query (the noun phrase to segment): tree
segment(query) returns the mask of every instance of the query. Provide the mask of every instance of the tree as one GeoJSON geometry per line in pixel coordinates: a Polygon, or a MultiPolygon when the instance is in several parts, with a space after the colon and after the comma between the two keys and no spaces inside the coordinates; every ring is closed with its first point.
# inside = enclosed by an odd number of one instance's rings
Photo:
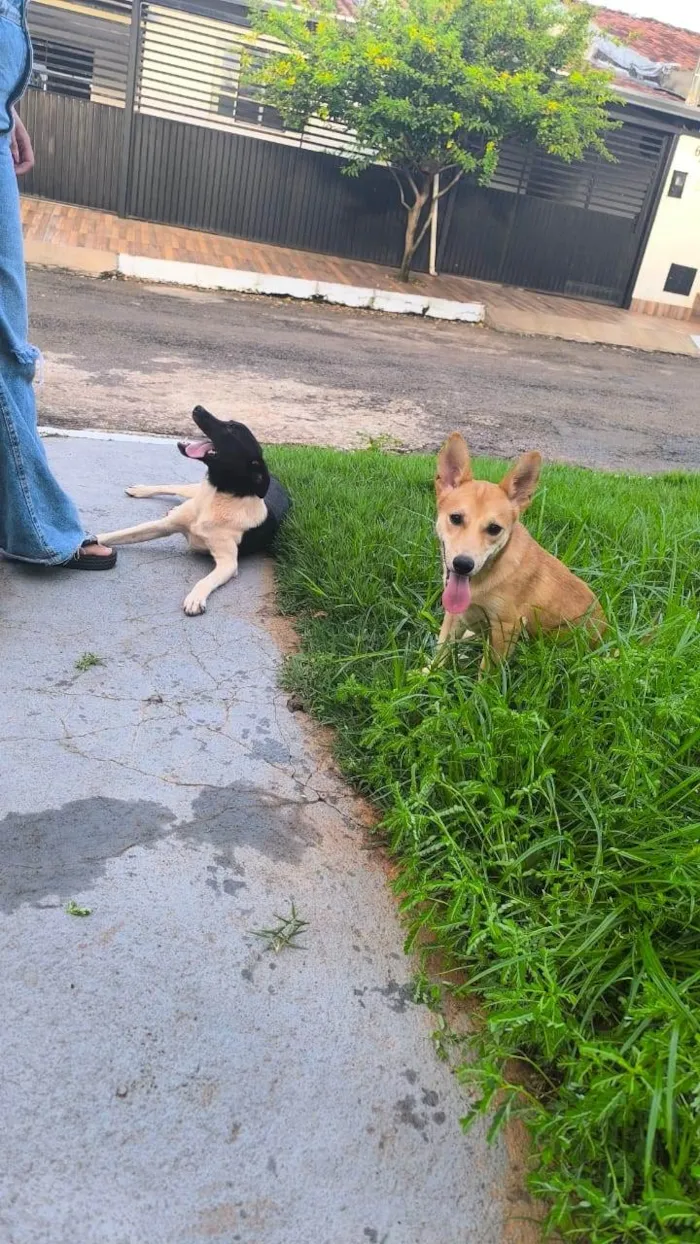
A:
{"type": "Polygon", "coordinates": [[[435,175],[443,179],[436,197],[443,198],[466,173],[486,185],[496,171],[501,143],[508,138],[532,141],[567,161],[582,158],[590,148],[608,157],[602,134],[614,125],[605,108],[611,97],[608,74],[591,68],[585,60],[590,9],[585,5],[567,6],[556,0],[358,0],[354,20],[338,18],[335,0],[296,0],[285,7],[257,8],[254,20],[259,33],[272,39],[264,65],[255,75],[267,103],[277,108],[288,128],[302,130],[312,116],[343,126],[351,147],[344,171],[352,176],[376,161],[390,166],[407,219],[400,279],[408,280],[412,261],[430,223],[435,175]]]}

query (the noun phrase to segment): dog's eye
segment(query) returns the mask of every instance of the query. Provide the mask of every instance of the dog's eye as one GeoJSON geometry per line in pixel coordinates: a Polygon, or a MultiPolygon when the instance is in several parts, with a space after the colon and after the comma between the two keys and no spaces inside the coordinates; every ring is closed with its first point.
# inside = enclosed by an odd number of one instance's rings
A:
{"type": "Polygon", "coordinates": [[[486,528],[486,533],[493,537],[498,536],[502,532],[503,528],[502,526],[495,522],[491,522],[486,528]]]}
{"type": "Polygon", "coordinates": [[[464,520],[462,514],[458,513],[453,513],[449,515],[449,519],[452,524],[456,526],[462,525],[464,520]]]}

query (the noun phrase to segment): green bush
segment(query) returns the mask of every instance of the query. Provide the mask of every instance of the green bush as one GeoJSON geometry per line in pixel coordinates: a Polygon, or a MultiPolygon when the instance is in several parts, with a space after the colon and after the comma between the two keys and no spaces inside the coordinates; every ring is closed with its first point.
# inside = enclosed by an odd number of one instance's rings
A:
{"type": "MultiPolygon", "coordinates": [[[[521,643],[507,666],[479,677],[480,646],[466,643],[442,671],[421,673],[439,625],[439,562],[433,537],[432,460],[370,452],[350,454],[313,450],[276,450],[271,457],[293,492],[295,506],[281,543],[278,569],[282,606],[298,616],[303,650],[289,664],[287,677],[317,716],[336,727],[340,758],[349,776],[376,802],[401,872],[397,880],[410,936],[440,946],[469,979],[465,990],[483,999],[485,1019],[464,1075],[481,1090],[475,1111],[493,1112],[493,1133],[516,1111],[525,1117],[536,1143],[531,1189],[549,1202],[547,1227],[566,1239],[602,1244],[623,1241],[695,1241],[700,1239],[700,630],[697,607],[700,554],[700,477],[637,478],[549,467],[526,522],[535,535],[593,586],[612,624],[602,648],[591,652],[581,638],[561,646],[545,639],[521,643]]],[[[504,465],[481,462],[476,474],[497,479],[504,465]]]]}

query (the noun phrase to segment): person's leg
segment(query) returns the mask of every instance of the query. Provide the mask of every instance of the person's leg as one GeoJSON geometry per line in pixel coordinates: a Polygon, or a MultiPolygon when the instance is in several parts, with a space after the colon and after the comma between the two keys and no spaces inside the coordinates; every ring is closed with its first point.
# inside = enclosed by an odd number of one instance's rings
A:
{"type": "Polygon", "coordinates": [[[110,550],[96,546],[93,538],[86,535],[75,506],[53,476],[36,425],[33,379],[38,353],[28,342],[26,286],[18,187],[10,145],[11,105],[25,86],[30,66],[28,39],[18,0],[11,0],[0,15],[0,552],[11,558],[48,565],[62,564],[87,568],[106,568],[115,561],[110,550]]]}
{"type": "Polygon", "coordinates": [[[87,537],[73,502],[57,482],[49,468],[43,444],[37,432],[33,382],[37,353],[28,343],[23,250],[18,192],[8,136],[0,137],[0,550],[8,557],[50,565],[68,561],[87,537]]]}

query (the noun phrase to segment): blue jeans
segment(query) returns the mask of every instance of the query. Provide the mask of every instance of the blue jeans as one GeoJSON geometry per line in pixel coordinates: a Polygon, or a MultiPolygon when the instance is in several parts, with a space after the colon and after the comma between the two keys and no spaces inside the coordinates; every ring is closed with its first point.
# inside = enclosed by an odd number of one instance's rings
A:
{"type": "Polygon", "coordinates": [[[38,352],[28,341],[26,285],[18,187],[10,147],[11,118],[10,107],[21,96],[31,72],[30,45],[25,23],[23,0],[0,0],[0,553],[17,560],[52,565],[68,561],[87,538],[75,506],[53,476],[37,428],[33,382],[38,352]]]}

